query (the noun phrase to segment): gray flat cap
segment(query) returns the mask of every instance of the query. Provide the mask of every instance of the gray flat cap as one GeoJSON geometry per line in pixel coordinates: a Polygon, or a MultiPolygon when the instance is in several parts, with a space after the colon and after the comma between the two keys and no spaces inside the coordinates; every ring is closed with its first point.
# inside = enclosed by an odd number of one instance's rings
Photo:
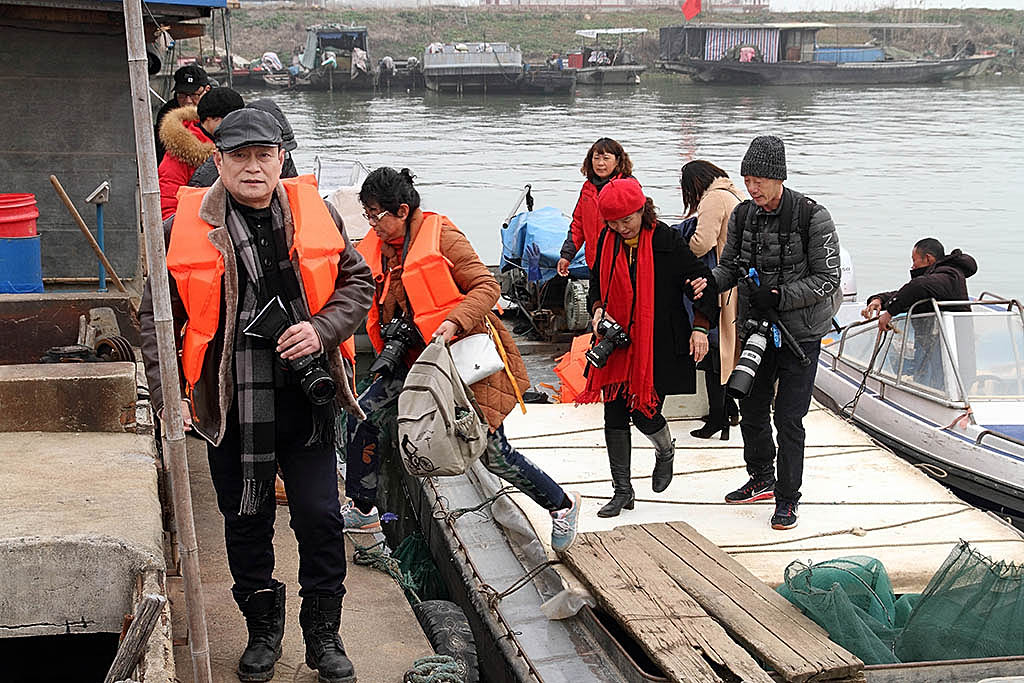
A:
{"type": "Polygon", "coordinates": [[[230,152],[247,146],[282,146],[282,128],[273,115],[257,109],[243,108],[231,112],[224,117],[214,134],[214,141],[221,152],[230,152]]]}

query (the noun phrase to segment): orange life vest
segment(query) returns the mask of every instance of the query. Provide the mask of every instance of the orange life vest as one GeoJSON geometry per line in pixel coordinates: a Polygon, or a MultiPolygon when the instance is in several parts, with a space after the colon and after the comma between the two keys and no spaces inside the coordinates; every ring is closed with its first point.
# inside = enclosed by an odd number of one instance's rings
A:
{"type": "MultiPolygon", "coordinates": [[[[183,186],[178,192],[178,204],[167,254],[168,270],[174,279],[187,316],[181,355],[182,370],[186,381],[186,392],[190,394],[199,379],[206,351],[218,330],[223,276],[225,271],[223,254],[208,240],[207,233],[214,228],[199,217],[201,203],[208,189],[183,186]]],[[[314,314],[321,310],[334,291],[340,254],[345,248],[345,242],[318,192],[315,177],[308,175],[282,180],[294,222],[292,254],[298,256],[300,274],[310,313],[314,314]]],[[[354,357],[354,344],[348,340],[341,345],[342,354],[351,361],[354,357]]]]}
{"type": "MultiPolygon", "coordinates": [[[[440,251],[440,238],[443,225],[450,223],[447,217],[431,212],[424,212],[422,225],[415,239],[409,247],[401,273],[401,279],[408,302],[413,312],[414,322],[424,340],[428,341],[448,315],[466,296],[458,289],[451,272],[452,264],[440,251]]],[[[366,326],[368,335],[375,349],[379,352],[385,345],[380,333],[378,304],[384,301],[390,285],[391,272],[384,273],[381,254],[381,242],[375,231],[370,231],[356,247],[370,267],[375,281],[384,283],[380,298],[369,310],[366,326]]]]}

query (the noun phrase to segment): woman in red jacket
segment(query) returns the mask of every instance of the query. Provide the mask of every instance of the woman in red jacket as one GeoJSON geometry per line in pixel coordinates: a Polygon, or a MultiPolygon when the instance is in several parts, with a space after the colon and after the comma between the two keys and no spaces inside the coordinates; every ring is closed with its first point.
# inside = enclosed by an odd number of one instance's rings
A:
{"type": "Polygon", "coordinates": [[[611,179],[619,177],[630,177],[632,173],[632,164],[628,155],[617,141],[605,137],[599,139],[590,147],[581,167],[581,173],[587,177],[581,190],[567,237],[561,249],[557,269],[558,274],[564,277],[568,276],[570,263],[581,247],[585,245],[585,257],[588,268],[593,268],[596,251],[597,238],[604,225],[598,210],[598,195],[602,189],[611,179]]]}

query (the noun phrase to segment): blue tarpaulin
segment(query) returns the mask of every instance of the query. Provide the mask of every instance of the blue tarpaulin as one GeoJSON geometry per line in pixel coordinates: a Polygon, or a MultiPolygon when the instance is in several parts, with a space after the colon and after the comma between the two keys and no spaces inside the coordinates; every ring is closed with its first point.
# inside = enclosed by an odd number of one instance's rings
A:
{"type": "MultiPolygon", "coordinates": [[[[508,227],[502,229],[502,250],[500,267],[503,272],[510,267],[528,268],[527,260],[524,256],[531,245],[538,245],[540,254],[540,282],[545,282],[556,275],[556,266],[560,256],[561,247],[568,233],[571,220],[555,207],[544,207],[533,211],[519,213],[510,221],[508,227]]],[[[570,277],[584,279],[590,277],[582,247],[570,262],[570,277]]]]}

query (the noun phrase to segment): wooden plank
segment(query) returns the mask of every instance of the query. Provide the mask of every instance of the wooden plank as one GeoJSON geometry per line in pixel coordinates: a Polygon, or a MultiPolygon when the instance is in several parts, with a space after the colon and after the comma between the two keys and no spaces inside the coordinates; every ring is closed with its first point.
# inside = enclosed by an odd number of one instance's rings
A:
{"type": "Polygon", "coordinates": [[[636,540],[637,548],[647,554],[736,639],[757,657],[767,662],[784,680],[799,683],[812,679],[821,680],[844,678],[862,669],[862,663],[826,637],[816,625],[793,608],[779,609],[773,597],[776,593],[760,581],[741,581],[732,570],[736,563],[717,548],[710,555],[689,540],[700,535],[687,526],[684,533],[666,523],[628,527],[627,533],[636,540]]]}
{"type": "Polygon", "coordinates": [[[751,683],[769,683],[772,679],[721,627],[646,554],[637,552],[635,541],[619,528],[603,532],[582,534],[562,558],[590,588],[601,605],[616,618],[671,680],[688,683],[720,683],[724,680],[741,680],[751,683]]]}

